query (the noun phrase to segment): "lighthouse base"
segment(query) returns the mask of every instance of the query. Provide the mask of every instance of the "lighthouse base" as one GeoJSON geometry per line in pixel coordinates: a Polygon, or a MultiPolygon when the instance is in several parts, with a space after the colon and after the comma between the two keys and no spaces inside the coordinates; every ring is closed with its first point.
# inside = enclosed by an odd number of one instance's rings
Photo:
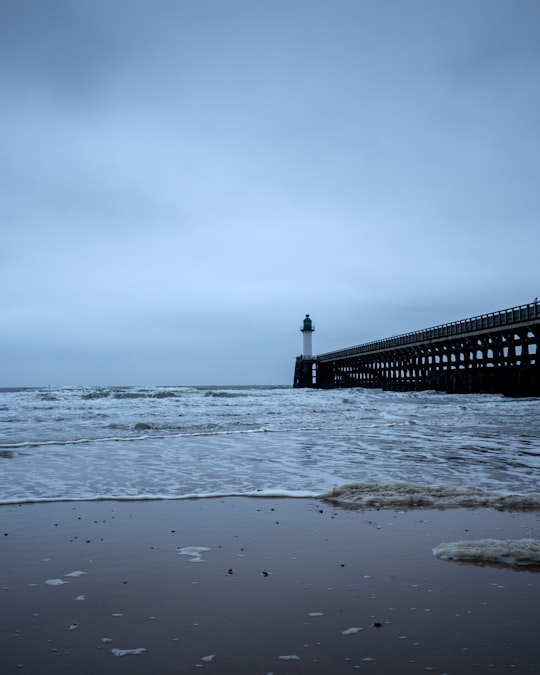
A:
{"type": "Polygon", "coordinates": [[[293,388],[311,388],[316,387],[316,382],[317,360],[312,358],[305,358],[301,356],[296,358],[296,360],[293,388]]]}

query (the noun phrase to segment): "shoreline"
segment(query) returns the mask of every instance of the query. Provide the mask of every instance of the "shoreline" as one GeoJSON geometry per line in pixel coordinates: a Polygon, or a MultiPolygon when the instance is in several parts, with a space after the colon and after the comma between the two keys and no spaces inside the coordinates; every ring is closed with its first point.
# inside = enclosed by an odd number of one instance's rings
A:
{"type": "Polygon", "coordinates": [[[516,512],[482,508],[366,508],[309,497],[253,496],[144,500],[58,501],[0,505],[0,563],[3,613],[0,664],[1,673],[131,674],[195,672],[202,667],[207,673],[331,673],[504,672],[536,672],[540,651],[537,638],[537,601],[540,579],[536,569],[453,562],[435,558],[432,549],[447,541],[540,537],[540,512],[516,512]]]}
{"type": "Polygon", "coordinates": [[[100,501],[123,502],[181,501],[185,500],[242,498],[257,499],[313,499],[338,507],[352,509],[421,509],[492,508],[502,511],[540,511],[540,492],[496,491],[470,485],[431,485],[398,481],[386,483],[356,481],[335,486],[323,493],[301,490],[267,489],[239,492],[188,493],[181,495],[153,494],[123,495],[101,495],[70,497],[39,497],[11,498],[0,501],[0,506],[14,506],[26,504],[102,502],[100,501]]]}

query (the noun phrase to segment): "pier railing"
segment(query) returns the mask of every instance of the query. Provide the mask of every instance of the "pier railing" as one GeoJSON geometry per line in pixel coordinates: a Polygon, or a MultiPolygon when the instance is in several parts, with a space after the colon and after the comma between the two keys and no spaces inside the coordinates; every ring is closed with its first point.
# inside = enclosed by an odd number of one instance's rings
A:
{"type": "Polygon", "coordinates": [[[506,326],[518,326],[533,321],[540,320],[540,303],[536,300],[532,303],[490,313],[433,327],[367,343],[340,350],[319,354],[316,358],[320,361],[333,360],[373,352],[441,339],[460,335],[464,335],[506,326]]]}

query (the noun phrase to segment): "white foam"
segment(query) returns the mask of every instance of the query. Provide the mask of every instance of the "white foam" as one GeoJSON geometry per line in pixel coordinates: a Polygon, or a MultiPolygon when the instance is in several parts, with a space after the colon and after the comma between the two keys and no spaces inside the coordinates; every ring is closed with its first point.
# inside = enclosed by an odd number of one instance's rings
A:
{"type": "Polygon", "coordinates": [[[114,656],[122,657],[128,655],[138,655],[144,653],[146,650],[146,648],[123,649],[114,648],[111,651],[114,656]]]}
{"type": "Polygon", "coordinates": [[[344,635],[348,635],[355,634],[363,630],[363,628],[359,627],[351,627],[347,629],[342,631],[341,634],[344,635]]]}
{"type": "Polygon", "coordinates": [[[61,579],[49,579],[45,581],[45,584],[52,586],[58,586],[63,585],[69,583],[61,579]]]}
{"type": "Polygon", "coordinates": [[[296,498],[300,499],[305,498],[317,497],[313,490],[308,491],[304,490],[271,489],[264,490],[260,489],[261,490],[251,491],[245,493],[241,493],[235,496],[259,497],[262,498],[296,498]]]}
{"type": "Polygon", "coordinates": [[[282,655],[278,657],[281,660],[287,661],[290,660],[301,660],[299,656],[295,655],[282,655]]]}
{"type": "Polygon", "coordinates": [[[473,486],[464,486],[424,485],[402,482],[384,484],[367,482],[355,482],[336,487],[319,498],[351,503],[361,506],[386,508],[397,507],[426,507],[439,508],[462,507],[490,507],[515,510],[534,509],[540,509],[540,493],[518,494],[489,491],[473,486]]]}
{"type": "Polygon", "coordinates": [[[508,565],[529,566],[540,565],[540,540],[530,539],[507,540],[489,539],[484,539],[473,541],[466,540],[455,542],[442,543],[433,549],[433,553],[436,557],[447,560],[489,562],[508,565]]]}
{"type": "Polygon", "coordinates": [[[201,657],[201,660],[206,662],[210,662],[214,659],[216,655],[212,654],[210,655],[206,655],[208,656],[201,657]]]}
{"type": "Polygon", "coordinates": [[[76,596],[74,599],[78,601],[82,601],[86,600],[87,595],[78,595],[80,596],[76,596]]]}
{"type": "Polygon", "coordinates": [[[64,576],[71,577],[78,577],[86,574],[86,572],[80,571],[73,571],[73,572],[65,574],[64,576]]]}
{"type": "Polygon", "coordinates": [[[176,549],[179,555],[185,555],[190,557],[189,562],[195,563],[204,562],[201,554],[211,550],[211,548],[205,547],[190,546],[176,549]]]}

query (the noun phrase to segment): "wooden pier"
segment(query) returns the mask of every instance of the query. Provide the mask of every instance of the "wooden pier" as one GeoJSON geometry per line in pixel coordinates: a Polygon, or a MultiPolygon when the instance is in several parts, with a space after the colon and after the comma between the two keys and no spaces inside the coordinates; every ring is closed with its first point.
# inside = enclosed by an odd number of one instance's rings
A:
{"type": "Polygon", "coordinates": [[[511,396],[540,396],[540,365],[539,361],[540,317],[540,304],[536,299],[533,303],[376,341],[307,358],[302,356],[296,359],[294,387],[332,388],[361,387],[395,391],[432,390],[454,393],[499,393],[511,396]]]}

